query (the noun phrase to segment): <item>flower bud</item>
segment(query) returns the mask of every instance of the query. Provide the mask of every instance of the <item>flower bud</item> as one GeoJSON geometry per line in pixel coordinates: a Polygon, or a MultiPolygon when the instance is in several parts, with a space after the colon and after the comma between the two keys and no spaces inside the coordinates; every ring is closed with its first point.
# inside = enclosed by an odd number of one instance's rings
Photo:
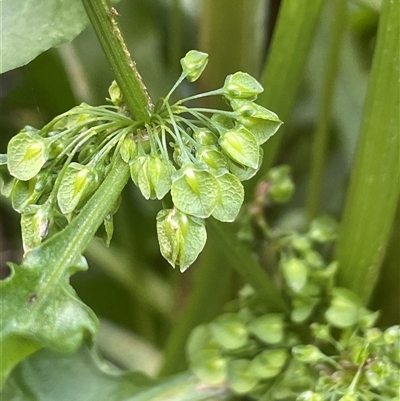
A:
{"type": "Polygon", "coordinates": [[[180,60],[183,72],[186,76],[189,82],[193,82],[197,80],[200,76],[204,70],[208,62],[208,54],[206,53],[194,50],[190,50],[185,56],[185,57],[180,60]]]}
{"type": "Polygon", "coordinates": [[[226,77],[225,82],[223,87],[225,96],[230,99],[244,99],[255,100],[259,93],[263,92],[263,88],[259,82],[254,78],[248,74],[243,72],[236,72],[235,74],[231,74],[226,77]]]}

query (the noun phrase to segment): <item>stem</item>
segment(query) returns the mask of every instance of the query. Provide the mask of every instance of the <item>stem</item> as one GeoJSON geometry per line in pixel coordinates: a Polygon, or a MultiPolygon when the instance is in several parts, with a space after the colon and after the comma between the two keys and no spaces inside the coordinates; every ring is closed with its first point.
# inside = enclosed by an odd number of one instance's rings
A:
{"type": "Polygon", "coordinates": [[[146,122],[150,122],[150,113],[153,106],[151,100],[143,83],[134,61],[132,60],[115,17],[118,14],[114,8],[110,8],[106,0],[82,0],[85,9],[108,60],[114,72],[118,84],[125,97],[125,100],[132,114],[139,120],[146,122]]]}
{"type": "MultiPolygon", "coordinates": [[[[314,36],[323,2],[323,0],[306,1],[290,0],[284,0],[280,8],[277,25],[274,30],[273,38],[266,65],[263,72],[261,82],[265,91],[259,95],[257,102],[263,106],[277,113],[280,119],[287,123],[295,103],[297,92],[303,77],[303,73],[314,36]]],[[[259,177],[265,175],[274,162],[287,124],[280,128],[279,134],[273,136],[264,146],[264,161],[258,173],[259,177]]],[[[252,179],[246,186],[246,192],[251,194],[258,180],[252,179]]]]}
{"type": "Polygon", "coordinates": [[[399,116],[400,100],[399,77],[399,26],[398,17],[400,9],[398,0],[384,0],[380,18],[376,48],[364,110],[364,115],[343,218],[339,234],[336,256],[340,266],[339,284],[356,292],[367,303],[375,284],[386,248],[394,217],[399,196],[399,139],[400,121],[399,116]]]}
{"type": "Polygon", "coordinates": [[[321,96],[322,100],[317,127],[314,138],[312,151],[311,170],[310,182],[308,192],[307,212],[309,220],[315,218],[319,211],[323,181],[324,170],[329,127],[334,91],[335,80],[338,70],[340,58],[340,52],[343,35],[346,27],[347,13],[347,0],[337,0],[334,5],[334,10],[333,23],[330,35],[331,39],[328,57],[326,58],[325,78],[321,96]]]}

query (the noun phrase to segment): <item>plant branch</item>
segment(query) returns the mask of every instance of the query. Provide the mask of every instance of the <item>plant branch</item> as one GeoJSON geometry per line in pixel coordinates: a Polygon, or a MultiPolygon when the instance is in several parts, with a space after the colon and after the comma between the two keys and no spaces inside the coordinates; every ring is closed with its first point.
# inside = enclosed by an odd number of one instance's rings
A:
{"type": "Polygon", "coordinates": [[[150,113],[153,106],[144,84],[134,62],[131,57],[123,38],[122,34],[115,17],[118,15],[115,9],[109,6],[106,0],[82,0],[83,4],[105,54],[112,68],[119,86],[124,95],[125,99],[130,110],[137,120],[143,121],[148,123],[150,120],[150,113]]]}

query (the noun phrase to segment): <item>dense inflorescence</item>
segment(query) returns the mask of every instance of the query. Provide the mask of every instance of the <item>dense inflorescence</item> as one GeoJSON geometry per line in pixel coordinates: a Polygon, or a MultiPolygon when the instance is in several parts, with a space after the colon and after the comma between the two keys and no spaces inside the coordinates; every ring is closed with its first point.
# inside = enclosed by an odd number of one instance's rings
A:
{"type": "MultiPolygon", "coordinates": [[[[161,252],[171,265],[183,271],[194,262],[206,242],[205,219],[211,216],[223,222],[232,222],[238,214],[244,198],[244,192],[241,181],[251,178],[259,169],[262,159],[262,145],[277,131],[281,123],[278,116],[253,102],[263,90],[259,82],[246,73],[238,72],[227,77],[222,88],[182,99],[173,104],[168,103],[171,95],[184,78],[191,82],[198,79],[207,64],[208,54],[192,50],[181,60],[182,74],[167,96],[157,102],[148,123],[136,120],[127,112],[121,90],[114,81],[109,90],[112,105],[95,107],[83,104],[57,117],[39,131],[27,126],[9,142],[7,156],[2,155],[2,164],[6,163],[13,179],[3,188],[3,193],[11,197],[13,208],[22,214],[21,222],[24,248],[26,252],[38,245],[49,236],[65,227],[77,214],[103,181],[118,156],[130,165],[131,178],[145,198],[163,200],[164,207],[157,216],[157,231],[161,252]],[[185,106],[187,102],[207,96],[221,95],[231,107],[231,111],[185,106]]],[[[103,218],[109,243],[113,232],[112,217],[117,205],[103,218]]]]}

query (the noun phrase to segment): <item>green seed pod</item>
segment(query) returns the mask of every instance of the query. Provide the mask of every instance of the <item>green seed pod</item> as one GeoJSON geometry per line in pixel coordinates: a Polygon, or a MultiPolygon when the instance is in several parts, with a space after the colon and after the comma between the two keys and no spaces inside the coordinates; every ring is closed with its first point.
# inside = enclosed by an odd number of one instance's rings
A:
{"type": "Polygon", "coordinates": [[[222,134],[219,140],[219,143],[224,152],[234,161],[241,165],[255,169],[257,169],[259,164],[259,147],[256,139],[250,131],[243,127],[239,127],[234,130],[227,131],[222,134]]]}
{"type": "Polygon", "coordinates": [[[296,399],[296,401],[323,401],[323,397],[318,393],[316,393],[312,391],[308,391],[301,393],[296,399]]]}
{"type": "Polygon", "coordinates": [[[316,346],[309,344],[307,345],[298,345],[293,347],[292,350],[293,356],[298,360],[305,363],[312,363],[312,364],[320,362],[327,358],[326,357],[316,346]]]}
{"type": "Polygon", "coordinates": [[[121,143],[120,150],[121,157],[126,163],[130,163],[130,162],[137,154],[137,148],[136,143],[130,135],[126,135],[123,139],[121,143]]]}
{"type": "Polygon", "coordinates": [[[384,339],[385,343],[389,345],[394,344],[399,341],[400,341],[400,325],[395,325],[386,329],[383,336],[384,336],[384,339]]]}
{"type": "Polygon", "coordinates": [[[86,166],[73,162],[67,168],[63,177],[57,196],[58,204],[62,213],[66,215],[74,211],[86,197],[93,193],[99,184],[99,178],[98,174],[93,167],[86,166]]]}
{"type": "Polygon", "coordinates": [[[203,146],[198,149],[196,155],[197,160],[202,163],[206,164],[213,169],[217,170],[223,168],[227,168],[228,163],[227,159],[223,153],[219,151],[217,146],[203,146]]]}
{"type": "Polygon", "coordinates": [[[183,212],[199,218],[206,218],[210,216],[214,210],[217,204],[219,196],[219,188],[218,181],[205,165],[196,164],[196,165],[191,164],[183,167],[174,174],[172,178],[171,194],[174,205],[183,212]]]}
{"type": "Polygon", "coordinates": [[[248,332],[245,323],[239,315],[232,313],[221,315],[213,321],[210,325],[210,329],[213,337],[218,344],[223,348],[227,350],[235,350],[242,347],[247,343],[248,337],[248,332]]]}
{"type": "Polygon", "coordinates": [[[312,323],[310,327],[314,337],[319,340],[330,342],[331,340],[330,330],[328,325],[321,324],[317,323],[312,323]]]}
{"type": "Polygon", "coordinates": [[[336,239],[338,227],[338,223],[331,216],[325,215],[326,216],[321,216],[313,220],[311,223],[310,229],[308,234],[311,239],[317,242],[323,243],[332,241],[336,239]]]}
{"type": "Polygon", "coordinates": [[[281,265],[282,272],[284,277],[287,284],[293,291],[297,293],[301,292],[307,282],[308,276],[308,269],[307,265],[303,260],[296,258],[291,258],[288,260],[282,260],[281,265]]]}
{"type": "Polygon", "coordinates": [[[294,192],[295,188],[290,175],[290,166],[279,166],[274,168],[273,168],[268,172],[266,180],[270,182],[269,197],[272,201],[279,203],[283,203],[288,202],[291,198],[294,192]]]}
{"type": "Polygon", "coordinates": [[[228,163],[229,171],[237,177],[240,181],[244,181],[248,180],[254,176],[258,171],[262,163],[263,159],[263,150],[260,146],[259,149],[259,155],[257,168],[253,168],[244,166],[233,161],[234,160],[229,160],[228,163]]]}
{"type": "Polygon", "coordinates": [[[161,252],[164,257],[173,267],[178,266],[182,273],[195,261],[205,245],[207,235],[205,230],[204,221],[185,214],[174,208],[175,209],[161,210],[157,216],[157,234],[161,252]]]}
{"type": "Polygon", "coordinates": [[[228,380],[229,386],[235,393],[240,394],[244,394],[248,393],[255,388],[259,380],[259,379],[250,373],[249,369],[250,365],[250,361],[243,359],[236,359],[228,362],[228,380]]]}
{"type": "Polygon", "coordinates": [[[205,128],[201,128],[203,129],[198,129],[193,132],[193,139],[198,143],[203,146],[208,146],[215,145],[218,143],[218,139],[216,135],[211,131],[205,128]]]}
{"type": "Polygon", "coordinates": [[[334,288],[332,291],[332,298],[330,306],[325,313],[325,317],[328,322],[335,327],[342,328],[350,327],[356,324],[358,320],[361,306],[361,302],[357,296],[352,292],[344,288],[334,288]]]}
{"type": "Polygon", "coordinates": [[[213,114],[211,118],[211,122],[214,128],[219,132],[223,132],[225,131],[234,129],[236,122],[237,121],[230,117],[225,114],[216,113],[214,114],[213,114]]]}
{"type": "Polygon", "coordinates": [[[206,53],[194,50],[190,50],[180,61],[182,68],[183,72],[186,76],[189,82],[193,82],[197,80],[200,76],[204,70],[208,62],[208,54],[206,53]]]}
{"type": "Polygon", "coordinates": [[[276,114],[261,106],[247,100],[238,100],[235,99],[230,102],[233,110],[239,114],[237,121],[251,131],[255,136],[259,145],[264,143],[277,132],[282,123],[276,114]]]}
{"type": "Polygon", "coordinates": [[[25,181],[29,180],[38,174],[49,157],[49,150],[45,141],[41,136],[37,134],[37,131],[30,127],[25,127],[22,131],[11,139],[8,145],[7,152],[8,158],[7,163],[10,174],[20,180],[25,181]]]}
{"type": "Polygon", "coordinates": [[[243,72],[239,72],[227,76],[223,87],[224,91],[224,95],[229,99],[242,99],[255,100],[259,93],[263,92],[263,88],[259,82],[254,78],[248,74],[243,72]]]}
{"type": "Polygon", "coordinates": [[[291,320],[295,323],[301,323],[310,317],[314,309],[318,302],[318,299],[312,298],[297,297],[292,300],[291,320]]]}
{"type": "Polygon", "coordinates": [[[31,249],[41,244],[41,243],[46,237],[49,229],[50,221],[50,216],[51,212],[50,203],[46,203],[42,205],[34,205],[30,206],[26,212],[21,214],[21,228],[23,243],[23,248],[25,253],[31,249]]]}
{"type": "Polygon", "coordinates": [[[268,344],[277,344],[283,341],[284,335],[284,323],[283,316],[279,314],[274,314],[266,314],[259,317],[250,322],[248,326],[249,330],[253,334],[262,341],[268,344]]]}
{"type": "Polygon", "coordinates": [[[123,96],[122,92],[119,87],[116,81],[114,79],[111,84],[108,90],[110,97],[111,102],[116,106],[120,106],[123,101],[123,96]]]}
{"type": "Polygon", "coordinates": [[[288,353],[286,349],[275,349],[271,350],[266,350],[257,355],[251,362],[249,368],[249,373],[256,377],[260,379],[269,379],[276,376],[280,373],[288,358],[288,353]]]}
{"type": "Polygon", "coordinates": [[[227,376],[227,363],[226,359],[222,356],[218,350],[214,349],[204,349],[206,350],[199,351],[193,358],[190,365],[191,369],[196,375],[200,380],[210,385],[217,385],[222,383],[226,380],[227,376]]]}

